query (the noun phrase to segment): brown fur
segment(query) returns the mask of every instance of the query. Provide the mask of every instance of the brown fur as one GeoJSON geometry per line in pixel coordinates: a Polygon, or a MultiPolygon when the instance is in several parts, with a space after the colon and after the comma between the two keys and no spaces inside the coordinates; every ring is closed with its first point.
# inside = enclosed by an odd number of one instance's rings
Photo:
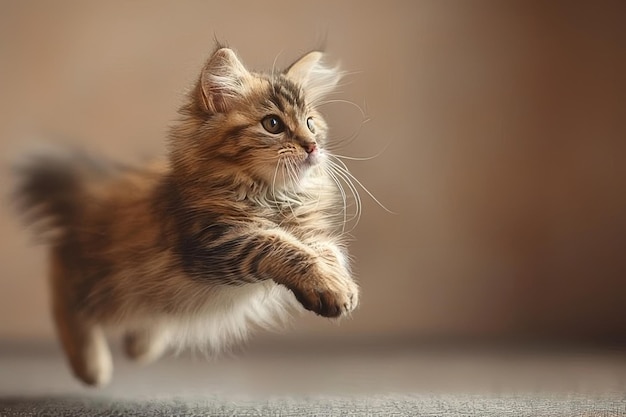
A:
{"type": "Polygon", "coordinates": [[[57,235],[48,239],[51,247],[51,278],[54,315],[61,340],[75,374],[88,384],[105,384],[110,378],[112,365],[102,326],[124,328],[127,354],[145,362],[156,358],[168,347],[207,342],[215,350],[243,337],[250,324],[264,325],[283,313],[290,303],[289,290],[303,307],[327,318],[347,315],[358,304],[358,288],[351,277],[345,246],[335,215],[342,211],[337,189],[325,163],[326,125],[316,108],[320,99],[334,87],[340,76],[336,69],[323,66],[320,52],[309,53],[282,73],[262,74],[248,72],[229,48],[218,48],[208,61],[186,103],[180,109],[181,120],[172,129],[169,141],[170,159],[166,162],[138,168],[108,165],[76,154],[62,157],[44,156],[25,168],[19,197],[25,210],[42,232],[56,231],[57,235]],[[284,131],[272,135],[264,126],[264,117],[276,114],[284,123],[284,131]]]}

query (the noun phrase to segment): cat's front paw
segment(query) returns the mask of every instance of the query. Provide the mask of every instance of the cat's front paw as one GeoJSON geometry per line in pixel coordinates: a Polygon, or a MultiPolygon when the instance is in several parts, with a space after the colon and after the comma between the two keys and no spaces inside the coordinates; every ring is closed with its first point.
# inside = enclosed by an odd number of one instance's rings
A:
{"type": "Polygon", "coordinates": [[[349,277],[333,278],[321,275],[304,281],[292,290],[296,298],[305,309],[312,311],[321,316],[334,318],[346,315],[355,309],[358,304],[359,293],[359,289],[355,282],[349,277]]]}

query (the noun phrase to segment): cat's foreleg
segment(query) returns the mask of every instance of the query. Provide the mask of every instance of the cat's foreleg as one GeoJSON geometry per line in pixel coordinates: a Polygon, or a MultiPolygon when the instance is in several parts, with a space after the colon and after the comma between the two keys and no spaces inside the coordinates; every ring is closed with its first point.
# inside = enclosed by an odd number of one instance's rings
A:
{"type": "Polygon", "coordinates": [[[331,241],[320,240],[316,240],[312,242],[306,242],[308,246],[312,248],[320,257],[325,262],[331,267],[344,269],[344,274],[351,275],[348,256],[344,250],[340,248],[337,244],[331,241]]]}
{"type": "Polygon", "coordinates": [[[272,279],[290,289],[304,308],[326,317],[338,317],[349,313],[358,305],[358,287],[351,277],[345,263],[338,258],[339,253],[329,247],[315,249],[303,243],[290,234],[280,230],[258,231],[253,239],[256,250],[251,254],[247,254],[245,261],[251,274],[264,278],[272,279]]]}

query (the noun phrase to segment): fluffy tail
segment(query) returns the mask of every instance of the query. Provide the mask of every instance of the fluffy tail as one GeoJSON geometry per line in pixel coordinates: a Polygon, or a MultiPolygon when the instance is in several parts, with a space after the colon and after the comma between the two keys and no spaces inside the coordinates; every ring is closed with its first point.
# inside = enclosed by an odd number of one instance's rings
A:
{"type": "Polygon", "coordinates": [[[85,181],[94,174],[103,173],[103,165],[83,154],[74,152],[64,154],[58,153],[33,156],[26,162],[14,168],[19,178],[14,196],[17,208],[28,225],[33,227],[37,238],[46,242],[54,241],[67,233],[80,216],[81,203],[84,203],[85,187],[85,181]]]}

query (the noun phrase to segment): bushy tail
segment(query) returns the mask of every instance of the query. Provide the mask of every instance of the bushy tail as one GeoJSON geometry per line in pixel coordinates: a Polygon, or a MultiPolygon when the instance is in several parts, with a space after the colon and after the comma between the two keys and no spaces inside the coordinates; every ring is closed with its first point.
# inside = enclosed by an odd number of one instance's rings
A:
{"type": "Polygon", "coordinates": [[[84,202],[84,182],[95,173],[103,172],[101,164],[83,154],[77,152],[43,154],[30,157],[24,164],[14,167],[19,179],[14,195],[16,206],[28,225],[33,227],[37,238],[46,242],[53,241],[66,234],[80,216],[81,206],[84,202]]]}

